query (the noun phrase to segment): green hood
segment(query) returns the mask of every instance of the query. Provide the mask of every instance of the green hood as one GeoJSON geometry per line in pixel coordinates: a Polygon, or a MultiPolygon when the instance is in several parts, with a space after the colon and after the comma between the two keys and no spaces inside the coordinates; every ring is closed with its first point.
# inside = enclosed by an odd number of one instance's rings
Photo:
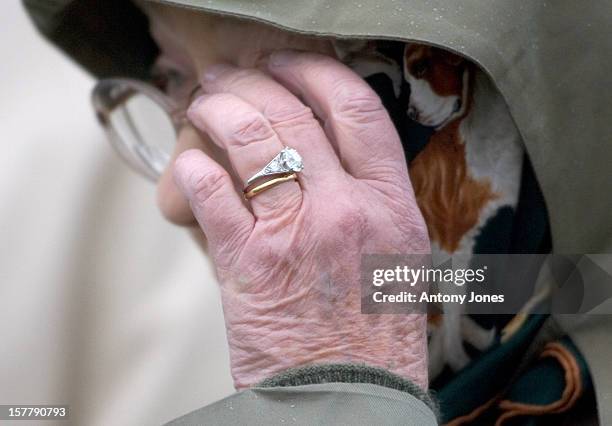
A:
{"type": "MultiPolygon", "coordinates": [[[[471,0],[459,2],[438,0],[340,0],[328,1],[318,0],[282,2],[275,0],[181,0],[166,3],[212,12],[254,19],[291,30],[311,34],[345,37],[386,38],[434,44],[462,54],[480,65],[490,76],[506,100],[527,147],[548,206],[553,238],[553,251],[561,253],[591,253],[612,251],[612,132],[609,121],[612,116],[612,30],[612,2],[601,0],[578,2],[574,0],[537,1],[527,0],[471,0]]],[[[96,76],[123,75],[145,78],[157,51],[154,43],[148,35],[146,18],[131,4],[122,0],[23,0],[38,29],[96,76]]]]}

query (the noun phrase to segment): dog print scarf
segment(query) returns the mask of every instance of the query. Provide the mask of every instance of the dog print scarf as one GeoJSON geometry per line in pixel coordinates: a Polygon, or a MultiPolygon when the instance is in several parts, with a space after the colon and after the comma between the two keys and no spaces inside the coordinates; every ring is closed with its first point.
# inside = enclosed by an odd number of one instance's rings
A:
{"type": "MultiPolygon", "coordinates": [[[[486,74],[466,59],[438,48],[424,45],[391,41],[339,41],[335,42],[337,56],[365,79],[380,96],[396,127],[402,141],[416,198],[427,224],[434,255],[510,253],[550,253],[551,239],[545,203],[529,159],[524,149],[521,138],[503,99],[486,74]]],[[[546,318],[534,315],[516,325],[518,319],[511,315],[466,315],[459,311],[444,311],[444,315],[429,315],[428,324],[431,386],[440,400],[443,422],[457,419],[470,408],[477,410],[491,399],[512,370],[513,364],[503,364],[509,360],[518,363],[517,339],[527,344],[546,318]],[[466,406],[460,389],[485,389],[466,406]],[[495,378],[491,384],[483,388],[482,384],[491,380],[491,359],[497,360],[495,378]]]]}

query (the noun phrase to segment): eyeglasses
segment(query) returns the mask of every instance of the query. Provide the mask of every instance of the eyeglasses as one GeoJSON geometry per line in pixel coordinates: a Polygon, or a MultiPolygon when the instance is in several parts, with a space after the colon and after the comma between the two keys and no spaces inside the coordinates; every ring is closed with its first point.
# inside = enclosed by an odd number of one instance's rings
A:
{"type": "Polygon", "coordinates": [[[99,80],[92,92],[92,103],[99,121],[103,127],[112,145],[119,155],[135,170],[152,181],[157,181],[170,161],[179,130],[187,121],[184,107],[179,106],[174,100],[155,87],[137,80],[119,78],[99,80]]]}

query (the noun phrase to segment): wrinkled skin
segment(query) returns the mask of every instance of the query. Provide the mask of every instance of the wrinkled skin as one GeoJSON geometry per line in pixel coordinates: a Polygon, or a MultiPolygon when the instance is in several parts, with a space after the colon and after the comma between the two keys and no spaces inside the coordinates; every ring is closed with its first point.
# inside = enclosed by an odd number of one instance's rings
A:
{"type": "MultiPolygon", "coordinates": [[[[379,98],[361,78],[339,62],[321,54],[286,51],[274,53],[269,61],[256,54],[260,71],[237,59],[233,64],[211,66],[208,59],[202,67],[195,66],[205,94],[191,104],[188,116],[197,132],[190,127],[181,132],[173,165],[167,170],[160,184],[160,204],[172,221],[188,224],[194,216],[207,239],[220,282],[234,381],[238,389],[245,388],[286,369],[314,363],[353,362],[386,368],[427,388],[427,367],[425,315],[362,315],[360,311],[360,263],[362,254],[430,253],[429,241],[424,221],[414,199],[400,140],[379,98]],[[296,148],[306,165],[297,182],[285,182],[245,202],[240,191],[245,182],[285,146],[296,148]]],[[[258,48],[265,44],[260,37],[258,48]]]]}

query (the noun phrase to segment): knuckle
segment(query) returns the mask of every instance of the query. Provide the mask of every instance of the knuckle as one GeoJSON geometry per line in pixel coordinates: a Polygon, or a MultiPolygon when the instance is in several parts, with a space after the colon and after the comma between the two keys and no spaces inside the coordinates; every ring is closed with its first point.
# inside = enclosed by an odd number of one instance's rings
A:
{"type": "Polygon", "coordinates": [[[377,152],[373,152],[370,156],[374,160],[370,164],[366,164],[361,168],[362,172],[368,176],[382,193],[391,197],[392,198],[396,196],[399,191],[404,191],[406,187],[404,180],[405,173],[396,163],[395,159],[389,159],[377,152]],[[384,184],[385,185],[377,185],[373,182],[384,184]]]}
{"type": "Polygon", "coordinates": [[[190,185],[193,190],[193,199],[199,204],[203,204],[214,197],[229,184],[229,177],[224,173],[218,170],[212,170],[214,171],[201,172],[201,171],[192,173],[189,177],[190,185]]]}
{"type": "Polygon", "coordinates": [[[232,142],[238,145],[247,145],[251,143],[268,139],[274,136],[274,132],[269,123],[263,116],[257,113],[250,112],[241,114],[239,119],[236,120],[230,135],[232,142]]]}
{"type": "Polygon", "coordinates": [[[333,95],[335,100],[335,104],[334,113],[341,118],[348,119],[362,123],[377,121],[387,116],[386,111],[379,96],[362,81],[355,79],[349,80],[339,80],[336,84],[333,95]]]}
{"type": "Polygon", "coordinates": [[[272,125],[294,125],[314,123],[315,121],[312,111],[309,107],[305,106],[299,102],[287,102],[287,100],[279,97],[269,99],[264,109],[264,114],[268,119],[272,125]]]}

